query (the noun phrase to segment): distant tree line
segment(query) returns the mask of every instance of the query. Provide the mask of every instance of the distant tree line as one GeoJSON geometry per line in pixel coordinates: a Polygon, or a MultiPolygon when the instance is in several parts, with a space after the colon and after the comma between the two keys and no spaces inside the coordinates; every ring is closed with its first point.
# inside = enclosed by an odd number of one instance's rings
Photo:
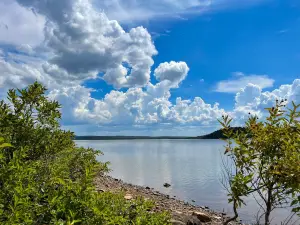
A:
{"type": "MultiPolygon", "coordinates": [[[[201,136],[190,137],[188,136],[75,136],[74,140],[126,140],[145,139],[221,139],[226,138],[226,136],[223,129],[221,129],[208,134],[201,136]]],[[[242,127],[231,127],[233,128],[229,128],[234,132],[240,131],[244,131],[246,129],[242,127]]]]}

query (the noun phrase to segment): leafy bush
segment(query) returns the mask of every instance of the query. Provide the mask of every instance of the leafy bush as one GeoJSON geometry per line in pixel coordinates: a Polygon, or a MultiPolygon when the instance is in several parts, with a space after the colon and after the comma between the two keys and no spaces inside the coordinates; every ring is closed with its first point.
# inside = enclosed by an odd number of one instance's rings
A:
{"type": "Polygon", "coordinates": [[[140,199],[132,201],[125,200],[123,194],[101,193],[96,192],[93,182],[96,175],[108,171],[107,163],[97,162],[96,156],[102,152],[94,150],[76,147],[72,140],[74,137],[73,133],[61,130],[59,122],[61,115],[59,111],[60,106],[58,102],[49,100],[45,96],[46,88],[36,82],[22,90],[9,90],[8,95],[8,104],[3,99],[0,104],[0,224],[60,224],[142,224],[169,224],[169,216],[165,213],[151,213],[153,203],[140,199]]]}
{"type": "MultiPolygon", "coordinates": [[[[232,120],[227,116],[223,116],[223,121],[220,121],[228,139],[225,154],[229,155],[233,161],[235,172],[229,175],[229,202],[233,202],[233,206],[235,215],[231,220],[238,218],[237,208],[241,207],[244,202],[242,198],[254,193],[260,198],[260,205],[264,213],[260,217],[264,217],[264,224],[269,225],[271,213],[275,208],[279,208],[291,206],[292,212],[300,214],[300,139],[300,114],[299,109],[300,105],[293,104],[293,109],[284,110],[286,101],[281,101],[276,101],[276,106],[272,108],[267,108],[269,115],[264,122],[258,120],[257,116],[250,116],[246,124],[244,131],[234,132],[230,129],[230,124],[232,120]]],[[[229,219],[226,223],[230,222],[229,219]]]]}

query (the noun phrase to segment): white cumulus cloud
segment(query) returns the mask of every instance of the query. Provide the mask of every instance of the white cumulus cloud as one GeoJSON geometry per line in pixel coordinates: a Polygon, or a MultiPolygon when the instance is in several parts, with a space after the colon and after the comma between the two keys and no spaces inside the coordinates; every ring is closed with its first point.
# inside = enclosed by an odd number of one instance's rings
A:
{"type": "Polygon", "coordinates": [[[292,84],[281,85],[280,87],[271,91],[267,91],[263,92],[261,88],[257,85],[249,84],[238,92],[235,97],[235,107],[231,115],[236,118],[236,122],[240,124],[244,122],[248,117],[248,113],[255,114],[259,116],[262,120],[267,114],[266,108],[274,106],[276,100],[287,100],[287,107],[292,109],[292,101],[299,105],[300,101],[300,79],[295,79],[292,84]]]}
{"type": "Polygon", "coordinates": [[[262,90],[261,89],[258,85],[255,85],[251,83],[246,86],[246,87],[241,89],[235,96],[236,106],[243,106],[252,105],[256,106],[259,102],[259,99],[261,95],[262,90]]]}
{"type": "Polygon", "coordinates": [[[150,35],[146,29],[142,27],[132,28],[126,33],[117,21],[108,19],[106,15],[102,12],[96,11],[90,0],[81,0],[49,1],[45,0],[37,1],[31,0],[23,1],[19,0],[19,3],[27,7],[34,7],[36,11],[44,16],[48,19],[45,29],[45,43],[53,55],[47,62],[56,66],[46,65],[48,70],[57,66],[67,72],[62,78],[67,79],[76,79],[76,74],[78,79],[89,79],[91,73],[104,73],[103,80],[117,88],[139,86],[144,86],[149,82],[150,76],[150,69],[154,62],[152,58],[157,52],[150,35]],[[124,65],[129,69],[125,70],[124,65]],[[73,74],[71,77],[67,74],[73,74]]]}
{"type": "Polygon", "coordinates": [[[179,83],[185,79],[188,73],[189,69],[189,68],[185,62],[177,62],[171,61],[170,63],[166,62],[165,63],[161,63],[154,71],[154,75],[158,81],[167,81],[170,83],[170,87],[178,87],[179,83]]]}
{"type": "Polygon", "coordinates": [[[45,20],[43,16],[34,13],[33,9],[21,7],[16,1],[12,0],[0,0],[0,43],[10,44],[15,45],[21,45],[23,44],[35,46],[39,45],[44,39],[43,31],[45,20]]]}
{"type": "Polygon", "coordinates": [[[199,96],[192,100],[183,100],[177,97],[175,105],[171,103],[168,98],[162,97],[157,98],[151,95],[148,91],[144,91],[140,88],[129,88],[126,92],[116,91],[112,91],[105,95],[104,99],[95,99],[91,97],[91,90],[78,85],[77,87],[71,87],[58,90],[52,90],[49,95],[52,98],[57,99],[63,104],[65,111],[62,112],[66,117],[65,122],[69,120],[72,123],[80,123],[83,121],[103,126],[108,125],[108,126],[149,125],[157,124],[164,125],[196,125],[207,125],[212,124],[216,125],[216,119],[226,112],[217,105],[217,103],[213,106],[204,102],[199,96]]]}
{"type": "Polygon", "coordinates": [[[270,78],[266,75],[246,75],[242,73],[238,72],[240,73],[236,73],[235,78],[229,79],[227,80],[223,80],[217,83],[215,90],[217,92],[232,93],[236,93],[249,84],[253,84],[260,87],[261,89],[266,88],[272,87],[274,82],[274,80],[270,78]]]}

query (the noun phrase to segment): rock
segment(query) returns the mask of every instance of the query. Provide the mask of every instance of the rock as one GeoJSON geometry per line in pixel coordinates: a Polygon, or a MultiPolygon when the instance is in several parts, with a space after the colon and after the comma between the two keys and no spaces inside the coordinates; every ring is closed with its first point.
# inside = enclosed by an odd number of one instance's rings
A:
{"type": "Polygon", "coordinates": [[[172,219],[170,221],[172,225],[186,225],[186,223],[184,223],[184,222],[172,219]]]}
{"type": "Polygon", "coordinates": [[[214,216],[213,218],[217,220],[222,220],[222,217],[218,216],[214,216]]]}
{"type": "Polygon", "coordinates": [[[173,221],[178,223],[174,223],[172,224],[181,225],[183,224],[188,225],[200,225],[202,224],[200,220],[195,216],[191,215],[186,215],[180,212],[176,211],[176,213],[173,213],[172,218],[173,221]]]}
{"type": "Polygon", "coordinates": [[[131,200],[133,197],[131,194],[127,194],[123,197],[127,200],[131,200]]]}
{"type": "Polygon", "coordinates": [[[166,183],[164,183],[163,186],[167,188],[171,186],[170,184],[166,183]]]}
{"type": "Polygon", "coordinates": [[[181,215],[183,213],[180,211],[175,210],[174,213],[177,214],[181,215]]]}
{"type": "Polygon", "coordinates": [[[193,217],[193,219],[191,219],[185,224],[190,225],[202,225],[202,223],[196,218],[197,219],[196,221],[193,217]]]}
{"type": "Polygon", "coordinates": [[[207,214],[200,212],[194,212],[191,214],[195,216],[202,222],[210,222],[212,219],[207,214]]]}

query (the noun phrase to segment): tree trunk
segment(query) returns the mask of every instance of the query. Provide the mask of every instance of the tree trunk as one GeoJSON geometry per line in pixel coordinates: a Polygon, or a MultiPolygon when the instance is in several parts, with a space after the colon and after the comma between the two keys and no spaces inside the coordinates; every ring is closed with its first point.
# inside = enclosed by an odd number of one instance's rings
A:
{"type": "Polygon", "coordinates": [[[238,218],[237,207],[237,201],[235,200],[234,199],[233,204],[234,217],[230,218],[223,223],[223,225],[227,225],[228,224],[232,221],[234,221],[238,218]]]}
{"type": "Polygon", "coordinates": [[[270,225],[270,216],[272,209],[272,188],[269,188],[268,191],[268,197],[266,205],[265,221],[265,225],[270,225]]]}

